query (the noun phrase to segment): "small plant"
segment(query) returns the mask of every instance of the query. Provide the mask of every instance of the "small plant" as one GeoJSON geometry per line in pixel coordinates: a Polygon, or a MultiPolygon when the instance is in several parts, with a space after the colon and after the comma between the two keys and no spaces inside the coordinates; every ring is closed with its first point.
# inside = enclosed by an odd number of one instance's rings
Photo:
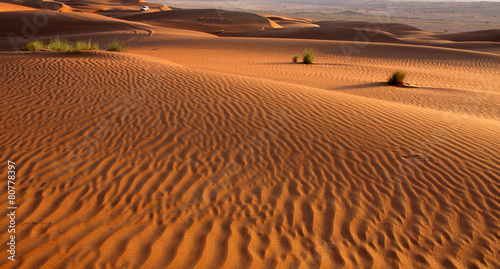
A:
{"type": "Polygon", "coordinates": [[[78,52],[80,52],[91,50],[99,50],[99,44],[97,43],[92,43],[90,38],[88,41],[77,41],[74,52],[75,51],[78,52]]]}
{"type": "Polygon", "coordinates": [[[404,84],[404,79],[406,78],[407,74],[407,72],[403,70],[397,70],[392,73],[392,75],[388,78],[387,82],[389,85],[398,86],[400,86],[404,84]]]}
{"type": "Polygon", "coordinates": [[[311,50],[305,50],[303,54],[303,62],[306,64],[312,64],[314,60],[314,51],[310,49],[311,50]]]}
{"type": "Polygon", "coordinates": [[[292,57],[292,61],[295,62],[297,62],[299,57],[299,56],[300,55],[296,54],[292,57]]]}
{"type": "Polygon", "coordinates": [[[216,34],[222,34],[226,32],[224,31],[226,30],[223,29],[215,31],[216,34]]]}
{"type": "Polygon", "coordinates": [[[69,52],[73,50],[73,48],[69,42],[65,39],[59,38],[60,37],[56,37],[51,39],[48,45],[48,47],[50,50],[63,51],[67,51],[69,52]]]}
{"type": "Polygon", "coordinates": [[[109,44],[107,48],[108,51],[120,51],[118,52],[126,51],[127,49],[127,48],[122,41],[117,41],[116,39],[112,41],[113,42],[109,44]]]}
{"type": "Polygon", "coordinates": [[[204,20],[204,17],[202,16],[203,17],[200,17],[197,19],[201,21],[204,20]]]}
{"type": "Polygon", "coordinates": [[[36,52],[41,50],[45,48],[45,44],[41,41],[32,41],[22,46],[21,51],[25,51],[36,52]]]}

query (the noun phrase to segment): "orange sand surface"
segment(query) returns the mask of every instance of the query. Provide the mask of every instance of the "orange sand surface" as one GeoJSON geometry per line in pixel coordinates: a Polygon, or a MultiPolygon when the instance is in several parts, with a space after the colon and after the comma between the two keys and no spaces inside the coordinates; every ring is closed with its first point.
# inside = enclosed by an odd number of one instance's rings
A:
{"type": "MultiPolygon", "coordinates": [[[[140,13],[132,7],[148,4],[137,1],[66,2],[64,10],[42,10],[27,2],[0,4],[0,151],[2,175],[7,175],[7,159],[16,162],[16,261],[8,261],[9,216],[0,216],[2,247],[0,268],[500,268],[500,58],[495,30],[465,33],[434,34],[401,24],[378,24],[375,29],[360,21],[314,22],[307,19],[214,10],[171,10],[140,13]],[[56,35],[72,41],[91,39],[101,44],[101,50],[78,53],[47,51],[35,53],[17,51],[17,46],[33,40],[47,41],[56,35]],[[406,87],[386,86],[385,79],[395,68],[409,71],[406,87]],[[313,48],[316,58],[314,64],[292,63],[291,56],[313,48]],[[114,39],[125,41],[129,52],[106,52],[104,47],[114,39]],[[26,19],[35,25],[36,33],[24,30],[26,19]],[[42,26],[40,13],[48,18],[42,26]],[[73,12],[85,6],[88,12],[73,12]],[[362,32],[370,40],[359,40],[362,32]]],[[[1,206],[8,207],[8,192],[0,193],[1,206]]]]}

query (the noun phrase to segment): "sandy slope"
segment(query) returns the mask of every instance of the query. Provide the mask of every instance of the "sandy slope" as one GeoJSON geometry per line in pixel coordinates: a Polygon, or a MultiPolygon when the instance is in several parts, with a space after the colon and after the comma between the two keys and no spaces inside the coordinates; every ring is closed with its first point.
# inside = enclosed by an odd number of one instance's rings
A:
{"type": "Polygon", "coordinates": [[[260,30],[268,28],[282,28],[279,24],[265,17],[255,14],[243,12],[228,11],[213,9],[190,9],[186,10],[180,9],[166,12],[151,12],[139,14],[135,13],[129,13],[105,14],[126,20],[133,21],[144,22],[153,25],[165,27],[191,30],[211,33],[223,29],[226,35],[235,35],[241,32],[253,30],[260,30]]]}
{"type": "Polygon", "coordinates": [[[150,7],[150,11],[160,11],[171,10],[163,4],[151,3],[141,0],[66,0],[62,1],[40,0],[2,0],[5,2],[20,5],[37,9],[61,11],[64,12],[92,12],[115,11],[139,11],[140,7],[147,5],[150,7]]]}
{"type": "MultiPolygon", "coordinates": [[[[3,159],[15,160],[18,168],[19,262],[22,268],[98,267],[143,268],[211,268],[220,266],[230,268],[299,267],[303,268],[423,266],[498,267],[499,163],[496,154],[500,150],[499,121],[475,118],[454,120],[446,113],[267,80],[195,70],[142,60],[139,56],[105,53],[69,55],[58,53],[27,54],[23,53],[2,53],[1,78],[2,83],[0,151],[3,159]]],[[[7,268],[13,267],[2,252],[0,263],[7,268]]],[[[2,194],[3,205],[7,195],[2,194]]]]}
{"type": "Polygon", "coordinates": [[[470,116],[500,119],[500,56],[493,54],[421,46],[367,43],[352,43],[346,42],[273,39],[232,38],[228,39],[214,38],[209,39],[202,37],[175,41],[159,33],[144,41],[137,43],[132,52],[164,59],[195,68],[268,79],[354,94],[374,98],[435,109],[447,112],[459,113],[464,117],[470,116]],[[409,72],[408,81],[416,88],[397,88],[389,87],[383,82],[394,69],[404,69],[409,72]],[[316,65],[295,64],[290,61],[294,54],[301,54],[307,47],[316,50],[316,65]]]}
{"type": "Polygon", "coordinates": [[[139,23],[124,21],[93,14],[71,13],[63,13],[47,10],[31,10],[25,11],[2,12],[0,18],[0,33],[5,36],[9,33],[28,38],[35,37],[39,39],[48,36],[79,34],[85,33],[89,34],[107,31],[107,32],[125,30],[139,30],[142,28],[148,28],[151,26],[145,26],[139,23]]]}
{"type": "Polygon", "coordinates": [[[8,3],[0,2],[0,12],[9,11],[29,10],[33,10],[33,8],[28,7],[14,4],[8,3]]]}
{"type": "Polygon", "coordinates": [[[180,35],[197,36],[207,36],[207,34],[185,30],[173,29],[167,30],[138,22],[128,21],[113,18],[91,13],[77,13],[57,12],[49,10],[29,10],[25,11],[20,11],[2,12],[0,18],[0,50],[18,50],[21,46],[29,41],[36,40],[40,40],[48,42],[51,38],[58,36],[67,39],[71,41],[92,39],[99,42],[104,46],[109,43],[114,39],[118,39],[130,42],[144,39],[152,35],[155,31],[160,30],[163,34],[175,35],[178,39],[180,35]]]}
{"type": "MultiPolygon", "coordinates": [[[[500,56],[495,54],[415,45],[318,40],[236,37],[222,38],[206,33],[225,25],[235,35],[264,28],[285,27],[264,32],[299,30],[287,26],[303,24],[317,38],[325,37],[308,20],[228,12],[226,19],[200,29],[198,17],[218,10],[171,11],[142,14],[115,10],[96,14],[56,12],[32,39],[48,39],[56,33],[71,40],[91,38],[104,44],[116,37],[131,45],[129,53],[94,52],[85,54],[0,52],[0,158],[15,161],[18,172],[17,199],[17,263],[8,262],[5,250],[0,253],[0,268],[494,268],[500,267],[500,162],[497,155],[500,150],[500,56]],[[387,75],[398,67],[410,71],[408,80],[415,88],[396,88],[383,85],[387,75]],[[293,64],[290,57],[308,48],[317,50],[315,65],[293,64]]],[[[381,25],[375,38],[392,38],[398,43],[428,40],[447,46],[483,46],[473,42],[455,42],[451,33],[446,40],[404,25],[381,25]]],[[[33,11],[14,12],[6,10],[0,14],[0,49],[10,49],[7,33],[23,34],[22,26],[8,23],[36,16],[33,11]]],[[[347,41],[364,22],[342,22],[317,24],[337,29],[347,41]]],[[[482,32],[472,33],[468,40],[495,43],[482,32]]],[[[105,7],[129,4],[123,2],[98,2],[105,7]]],[[[88,2],[68,1],[67,6],[73,8],[88,2]]],[[[7,227],[7,215],[0,217],[0,227],[7,227]]],[[[7,204],[7,193],[0,193],[1,205],[7,204]]],[[[8,236],[4,231],[1,236],[4,247],[8,236]]]]}
{"type": "Polygon", "coordinates": [[[295,18],[280,16],[269,14],[258,14],[269,19],[284,28],[305,27],[319,27],[319,25],[315,24],[312,20],[305,18],[295,18]]]}
{"type": "Polygon", "coordinates": [[[118,12],[102,13],[105,15],[133,21],[145,22],[152,25],[212,33],[221,29],[226,32],[220,37],[255,37],[303,39],[336,40],[362,42],[373,42],[420,45],[490,52],[500,54],[500,49],[497,30],[480,31],[460,33],[438,34],[427,32],[405,24],[361,21],[325,21],[313,23],[309,20],[298,18],[291,18],[266,14],[257,14],[209,9],[196,9],[180,10],[165,12],[155,12],[143,14],[118,12]]]}

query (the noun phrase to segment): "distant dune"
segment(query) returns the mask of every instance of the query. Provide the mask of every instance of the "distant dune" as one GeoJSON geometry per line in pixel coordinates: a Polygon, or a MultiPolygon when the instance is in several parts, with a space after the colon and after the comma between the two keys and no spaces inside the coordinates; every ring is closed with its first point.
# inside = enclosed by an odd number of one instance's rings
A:
{"type": "Polygon", "coordinates": [[[454,33],[437,35],[435,36],[444,39],[458,42],[463,41],[481,41],[500,42],[500,29],[496,29],[494,30],[486,30],[478,31],[463,33],[454,33]]]}
{"type": "MultiPolygon", "coordinates": [[[[338,20],[316,22],[303,18],[210,9],[179,9],[137,1],[68,1],[53,10],[38,9],[32,2],[0,3],[0,158],[16,162],[16,261],[8,261],[6,247],[11,234],[3,230],[0,268],[414,268],[499,268],[500,238],[500,158],[500,58],[496,30],[462,33],[435,34],[404,24],[338,20]],[[90,39],[100,44],[102,50],[74,53],[50,51],[20,52],[16,46],[35,40],[47,41],[56,36],[74,41],[90,39]],[[397,68],[409,71],[405,87],[387,86],[386,78],[397,68]],[[128,52],[104,52],[108,43],[115,39],[125,42],[128,52]],[[306,48],[315,51],[314,65],[303,64],[300,56],[306,48]],[[135,7],[150,5],[154,10],[140,13],[135,7]],[[291,62],[294,54],[299,55],[299,63],[291,62]]],[[[0,227],[8,227],[11,220],[5,213],[0,219],[0,227]]],[[[1,204],[7,206],[9,192],[0,193],[1,204]]]]}
{"type": "Polygon", "coordinates": [[[0,2],[0,12],[11,11],[29,10],[33,10],[33,8],[31,8],[24,6],[8,3],[6,3],[0,2]]]}
{"type": "Polygon", "coordinates": [[[160,12],[137,14],[117,14],[115,17],[127,20],[143,22],[158,26],[183,29],[213,33],[218,30],[223,29],[227,33],[233,34],[252,29],[277,28],[281,28],[281,26],[265,17],[249,13],[218,10],[197,9],[193,10],[175,10],[167,12],[160,12]]]}

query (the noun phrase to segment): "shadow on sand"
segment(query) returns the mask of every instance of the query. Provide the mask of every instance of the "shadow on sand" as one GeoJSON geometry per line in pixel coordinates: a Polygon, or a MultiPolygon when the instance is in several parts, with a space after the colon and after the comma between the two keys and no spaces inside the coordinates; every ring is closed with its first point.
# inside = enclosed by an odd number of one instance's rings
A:
{"type": "Polygon", "coordinates": [[[352,89],[369,88],[373,88],[385,86],[387,86],[389,85],[385,82],[378,82],[374,83],[370,83],[351,85],[343,86],[335,88],[334,90],[348,90],[352,89]]]}

